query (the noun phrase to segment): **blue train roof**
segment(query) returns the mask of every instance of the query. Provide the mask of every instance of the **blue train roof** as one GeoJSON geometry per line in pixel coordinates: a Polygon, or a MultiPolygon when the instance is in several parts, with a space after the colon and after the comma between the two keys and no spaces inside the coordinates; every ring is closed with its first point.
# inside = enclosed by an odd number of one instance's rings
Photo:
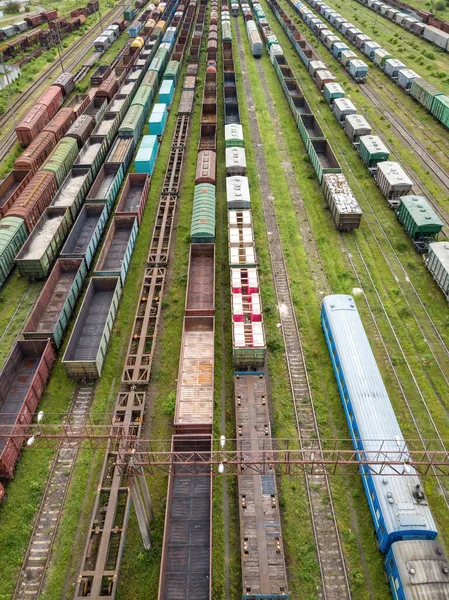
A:
{"type": "MultiPolygon", "coordinates": [[[[402,434],[368,339],[353,298],[347,295],[333,295],[323,298],[323,309],[338,356],[351,403],[353,413],[364,449],[388,452],[392,459],[405,458],[398,453],[407,450],[402,434]]],[[[436,532],[436,528],[432,515],[425,498],[419,500],[417,492],[422,492],[419,479],[416,475],[392,476],[392,468],[386,467],[381,475],[372,477],[385,522],[385,526],[389,535],[395,532],[426,531],[436,532]]],[[[404,469],[413,474],[414,470],[408,465],[404,465],[404,469]]]]}

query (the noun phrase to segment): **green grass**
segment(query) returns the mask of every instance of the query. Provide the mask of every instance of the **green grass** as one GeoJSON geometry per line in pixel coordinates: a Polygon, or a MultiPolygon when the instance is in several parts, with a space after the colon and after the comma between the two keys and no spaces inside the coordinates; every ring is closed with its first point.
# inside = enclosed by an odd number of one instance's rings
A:
{"type": "MultiPolygon", "coordinates": [[[[355,0],[350,0],[343,2],[332,0],[328,5],[356,26],[365,34],[371,37],[395,57],[403,61],[407,66],[415,71],[420,75],[439,87],[445,92],[449,92],[449,57],[447,52],[411,33],[398,25],[391,22],[379,15],[376,21],[376,14],[368,8],[361,5],[355,0]]],[[[369,62],[370,68],[376,69],[376,73],[381,72],[369,62]]]]}

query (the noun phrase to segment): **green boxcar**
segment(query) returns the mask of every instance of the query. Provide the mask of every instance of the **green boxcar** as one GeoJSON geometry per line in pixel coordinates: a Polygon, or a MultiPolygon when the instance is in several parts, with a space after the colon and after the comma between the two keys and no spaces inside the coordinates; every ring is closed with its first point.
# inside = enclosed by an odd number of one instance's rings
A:
{"type": "Polygon", "coordinates": [[[396,213],[397,218],[413,241],[416,249],[422,252],[427,250],[429,242],[437,240],[438,234],[442,230],[443,224],[430,205],[425,197],[421,196],[410,195],[400,197],[400,205],[396,213]]]}
{"type": "Polygon", "coordinates": [[[179,76],[180,67],[180,63],[177,61],[173,60],[168,63],[166,70],[165,69],[164,79],[169,79],[174,81],[174,82],[175,87],[179,76]]]}
{"type": "Polygon", "coordinates": [[[157,87],[158,83],[158,74],[156,71],[152,70],[148,70],[145,74],[142,80],[142,85],[147,85],[152,87],[153,89],[153,96],[155,93],[155,88],[157,87]]]}
{"type": "Polygon", "coordinates": [[[23,219],[16,217],[5,217],[0,222],[0,288],[4,284],[15,263],[15,259],[18,252],[25,242],[28,235],[26,227],[23,219]]]}
{"type": "Polygon", "coordinates": [[[369,169],[375,167],[380,162],[389,160],[389,150],[378,136],[366,135],[359,138],[359,142],[358,150],[361,158],[364,163],[369,169]]]}
{"type": "Polygon", "coordinates": [[[307,150],[318,179],[321,184],[324,173],[341,173],[341,168],[336,158],[330,145],[326,139],[322,140],[309,140],[309,145],[307,150]]]}
{"type": "Polygon", "coordinates": [[[132,21],[137,12],[135,8],[131,6],[127,6],[129,7],[126,7],[123,13],[123,18],[127,21],[132,21]]]}
{"type": "Polygon", "coordinates": [[[146,114],[144,107],[138,104],[132,104],[129,109],[119,128],[119,135],[123,137],[132,137],[134,141],[134,145],[137,143],[142,133],[143,127],[145,122],[146,114]]]}
{"type": "Polygon", "coordinates": [[[153,100],[153,88],[152,86],[142,84],[138,89],[132,101],[131,106],[138,105],[142,106],[144,110],[144,118],[146,118],[148,112],[153,100]]]}
{"type": "Polygon", "coordinates": [[[149,69],[150,72],[153,71],[157,73],[158,81],[159,82],[161,81],[164,69],[163,60],[160,58],[156,56],[151,62],[149,69]]]}
{"type": "Polygon", "coordinates": [[[48,207],[44,212],[24,245],[16,258],[16,262],[20,273],[22,277],[32,280],[44,279],[49,272],[65,240],[72,222],[70,211],[65,208],[60,208],[48,207]]]}
{"type": "Polygon", "coordinates": [[[215,186],[211,184],[199,184],[195,186],[194,195],[192,216],[191,225],[191,239],[192,243],[215,243],[215,234],[216,216],[215,212],[216,196],[215,186]]]}
{"type": "Polygon", "coordinates": [[[430,112],[435,98],[439,96],[443,95],[441,91],[432,84],[426,80],[422,78],[418,77],[413,80],[411,86],[410,91],[410,95],[413,97],[430,112]]]}
{"type": "Polygon", "coordinates": [[[39,170],[42,171],[46,171],[54,173],[58,187],[60,187],[71,169],[78,154],[78,145],[76,139],[69,137],[64,137],[59,142],[51,154],[39,170]]]}
{"type": "Polygon", "coordinates": [[[160,74],[161,79],[164,73],[164,70],[168,62],[169,56],[169,51],[168,49],[164,47],[160,47],[156,53],[154,61],[158,59],[161,60],[162,64],[162,69],[160,73],[160,74]]]}
{"type": "Polygon", "coordinates": [[[431,112],[434,117],[444,125],[449,128],[449,97],[445,95],[440,95],[435,97],[433,102],[431,112]]]}
{"type": "Polygon", "coordinates": [[[101,375],[122,291],[120,278],[93,277],[90,282],[62,361],[67,373],[70,378],[91,380],[98,379],[101,375]]]}
{"type": "Polygon", "coordinates": [[[56,347],[60,347],[75,307],[76,302],[80,294],[84,280],[87,274],[87,268],[84,259],[58,259],[48,279],[22,332],[26,340],[48,338],[53,340],[56,347]]]}

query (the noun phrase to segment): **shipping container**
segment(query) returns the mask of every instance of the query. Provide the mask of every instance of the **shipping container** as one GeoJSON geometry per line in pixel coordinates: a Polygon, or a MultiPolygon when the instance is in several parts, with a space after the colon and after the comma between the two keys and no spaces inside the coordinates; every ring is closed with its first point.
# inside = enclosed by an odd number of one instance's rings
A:
{"type": "Polygon", "coordinates": [[[97,176],[92,185],[86,198],[86,202],[91,203],[106,203],[109,213],[111,212],[124,176],[124,172],[123,165],[108,164],[104,164],[101,168],[97,176]]]}
{"type": "Polygon", "coordinates": [[[22,277],[32,280],[44,279],[50,271],[54,261],[55,261],[68,233],[71,223],[70,213],[64,208],[57,208],[49,207],[44,212],[22,248],[17,255],[16,260],[17,266],[22,277]]]}
{"type": "Polygon", "coordinates": [[[213,316],[215,312],[215,244],[198,244],[192,243],[190,247],[185,310],[186,316],[213,316]]]}
{"type": "Polygon", "coordinates": [[[184,321],[178,376],[178,381],[174,422],[176,432],[185,434],[194,433],[211,433],[213,424],[214,386],[214,318],[209,316],[185,316],[184,321]]]}
{"type": "Polygon", "coordinates": [[[158,103],[153,106],[153,109],[148,122],[148,126],[150,135],[155,135],[162,136],[166,125],[168,115],[167,108],[165,104],[158,103]]]}
{"type": "Polygon", "coordinates": [[[49,205],[55,195],[57,190],[57,186],[54,174],[48,172],[40,171],[34,176],[14,203],[11,209],[8,211],[7,216],[17,217],[22,218],[29,234],[32,231],[43,212],[49,205]]]}
{"type": "Polygon", "coordinates": [[[153,173],[159,149],[159,143],[156,135],[145,135],[142,139],[139,149],[136,155],[134,163],[136,171],[136,173],[144,173],[150,175],[153,173]]]}
{"type": "Polygon", "coordinates": [[[425,264],[448,301],[449,301],[449,243],[445,242],[433,242],[429,244],[429,251],[425,258],[425,264]]]}
{"type": "Polygon", "coordinates": [[[98,245],[108,218],[108,207],[104,204],[85,204],[82,208],[78,217],[60,253],[60,258],[80,258],[85,260],[87,268],[89,269],[94,255],[98,245]]]}
{"type": "Polygon", "coordinates": [[[97,379],[101,376],[109,342],[122,291],[120,277],[93,277],[90,282],[62,361],[67,373],[70,378],[81,379],[97,379]]]}
{"type": "Polygon", "coordinates": [[[173,80],[166,80],[164,79],[160,87],[158,95],[158,102],[161,104],[167,105],[167,109],[171,106],[173,99],[175,88],[173,80]]]}
{"type": "Polygon", "coordinates": [[[408,196],[403,196],[399,198],[400,204],[396,214],[399,221],[403,226],[405,230],[412,240],[415,248],[418,252],[426,252],[428,248],[429,242],[436,241],[438,237],[438,233],[442,230],[443,224],[425,197],[421,196],[410,195],[408,196]]]}
{"type": "Polygon", "coordinates": [[[101,252],[94,269],[94,276],[119,277],[123,286],[124,284],[135,243],[138,231],[138,225],[136,217],[132,216],[114,216],[104,241],[101,252]]]}
{"type": "Polygon", "coordinates": [[[148,197],[151,178],[147,174],[129,173],[127,177],[115,211],[116,216],[133,216],[137,218],[138,227],[140,225],[148,197]]]}
{"type": "Polygon", "coordinates": [[[61,345],[65,332],[68,326],[87,274],[86,265],[84,259],[58,259],[37,301],[29,318],[22,331],[25,340],[40,339],[51,339],[58,349],[61,345]]]}
{"type": "Polygon", "coordinates": [[[345,231],[350,231],[360,226],[361,218],[363,213],[344,175],[342,174],[334,174],[331,173],[323,175],[323,192],[330,208],[337,229],[345,231]]]}
{"type": "Polygon", "coordinates": [[[65,137],[60,140],[51,154],[40,169],[39,172],[48,172],[54,174],[57,186],[59,189],[71,169],[78,154],[78,145],[75,139],[69,137],[65,137]]]}
{"type": "Polygon", "coordinates": [[[25,188],[31,179],[33,173],[19,170],[13,170],[2,180],[0,182],[0,218],[5,216],[8,211],[25,188]]]}
{"type": "Polygon", "coordinates": [[[0,373],[0,422],[4,425],[11,425],[10,433],[16,437],[12,438],[3,438],[0,442],[0,477],[11,478],[21,449],[27,438],[25,426],[31,423],[48,379],[52,367],[56,357],[50,340],[42,341],[28,341],[18,340],[14,345],[0,373]]]}
{"type": "Polygon", "coordinates": [[[87,195],[90,186],[92,182],[92,175],[90,169],[87,168],[83,169],[72,169],[67,176],[55,197],[49,206],[59,208],[64,208],[68,210],[70,214],[71,222],[76,219],[79,209],[87,195]]]}
{"type": "Polygon", "coordinates": [[[15,263],[15,257],[25,242],[28,234],[23,219],[15,217],[11,217],[7,216],[0,221],[0,288],[4,284],[15,263]]]}

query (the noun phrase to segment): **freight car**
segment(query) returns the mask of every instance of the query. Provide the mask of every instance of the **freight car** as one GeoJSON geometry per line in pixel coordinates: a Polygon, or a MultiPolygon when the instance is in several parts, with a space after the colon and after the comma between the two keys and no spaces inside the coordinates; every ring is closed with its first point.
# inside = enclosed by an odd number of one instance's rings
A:
{"type": "MultiPolygon", "coordinates": [[[[387,457],[407,456],[408,450],[353,298],[346,295],[325,296],[322,305],[321,322],[354,447],[360,457],[366,452],[380,452],[387,457]]],[[[403,567],[416,559],[416,542],[422,545],[420,555],[424,555],[423,548],[432,559],[423,563],[419,589],[419,595],[436,598],[444,596],[449,584],[449,569],[447,560],[435,540],[438,532],[421,483],[412,466],[408,460],[406,476],[394,476],[388,467],[382,471],[382,476],[372,475],[380,469],[374,465],[361,467],[362,479],[373,520],[380,550],[387,555],[385,563],[394,597],[409,600],[416,598],[415,591],[409,583],[414,574],[403,567]]]]}
{"type": "MultiPolygon", "coordinates": [[[[346,21],[337,21],[341,16],[319,0],[305,0],[313,7],[352,43],[357,47],[394,81],[405,91],[413,97],[445,127],[449,127],[449,97],[445,95],[436,87],[405,66],[402,62],[395,59],[384,49],[378,44],[353,27],[346,21]]],[[[424,30],[424,37],[443,48],[448,50],[449,34],[427,25],[424,30]]],[[[311,24],[310,17],[315,14],[299,0],[293,1],[289,0],[290,4],[312,30],[316,34],[319,19],[315,19],[311,24]]],[[[366,78],[367,66],[357,65],[358,61],[355,57],[347,63],[343,59],[344,51],[340,55],[340,61],[355,79],[361,82],[366,78]],[[366,66],[366,71],[363,76],[363,73],[366,66]]],[[[376,9],[385,7],[384,13],[389,6],[380,2],[376,2],[376,9]]],[[[371,7],[370,0],[358,0],[362,3],[371,7]]]]}
{"type": "Polygon", "coordinates": [[[449,244],[446,242],[433,242],[429,244],[429,251],[424,260],[427,268],[430,272],[447,299],[449,302],[449,244]]]}
{"type": "Polygon", "coordinates": [[[411,195],[409,196],[403,196],[399,198],[400,204],[396,214],[398,219],[412,240],[414,248],[420,253],[427,252],[429,243],[437,240],[438,234],[443,229],[443,224],[424,197],[411,195]]]}
{"type": "Polygon", "coordinates": [[[55,354],[50,340],[40,341],[26,341],[18,340],[14,345],[0,373],[0,423],[11,427],[11,433],[18,437],[12,438],[3,438],[0,442],[0,478],[11,478],[22,447],[26,440],[26,433],[23,426],[31,423],[55,359],[55,354]]]}

